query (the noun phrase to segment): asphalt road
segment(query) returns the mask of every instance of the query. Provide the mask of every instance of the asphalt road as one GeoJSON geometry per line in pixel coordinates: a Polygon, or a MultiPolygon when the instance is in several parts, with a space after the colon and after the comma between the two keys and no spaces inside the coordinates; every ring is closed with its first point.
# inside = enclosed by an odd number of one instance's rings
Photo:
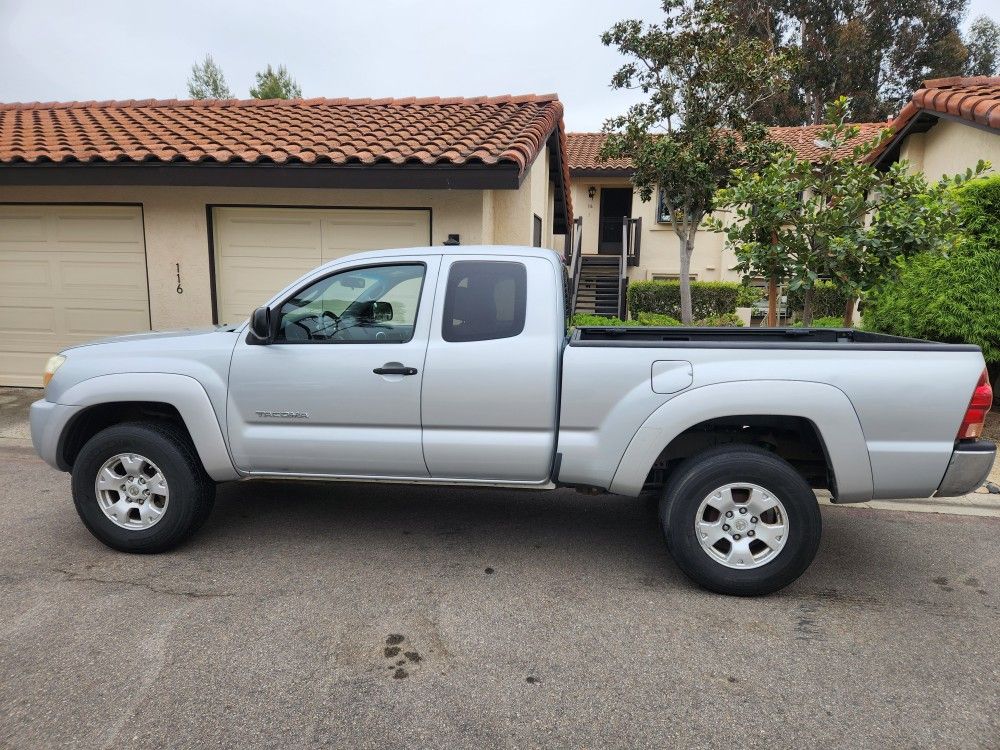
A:
{"type": "Polygon", "coordinates": [[[71,508],[68,477],[49,469],[26,450],[0,451],[0,748],[430,747],[993,748],[1000,746],[1000,519],[824,507],[825,534],[819,557],[801,581],[768,599],[725,598],[695,588],[673,567],[644,502],[561,491],[542,494],[387,486],[250,483],[224,488],[212,518],[197,538],[175,553],[145,557],[113,553],[88,535],[71,508]]]}

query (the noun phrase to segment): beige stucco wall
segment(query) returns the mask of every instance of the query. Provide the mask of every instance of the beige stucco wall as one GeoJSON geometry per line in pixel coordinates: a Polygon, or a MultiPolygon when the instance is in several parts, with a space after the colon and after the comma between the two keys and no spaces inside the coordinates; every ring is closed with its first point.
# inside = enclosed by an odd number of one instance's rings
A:
{"type": "MultiPolygon", "coordinates": [[[[432,244],[441,245],[450,233],[460,234],[462,245],[489,242],[490,225],[484,226],[484,194],[480,191],[405,190],[269,189],[245,188],[123,187],[12,187],[0,186],[0,202],[78,202],[137,203],[142,204],[150,294],[150,311],[153,329],[206,325],[212,321],[207,205],[231,204],[326,207],[413,207],[430,209],[432,218],[432,244]],[[177,295],[176,263],[180,266],[184,295],[177,295]]],[[[519,191],[504,191],[517,201],[519,191]]],[[[530,244],[530,217],[528,237],[524,244],[530,244]]]]}
{"type": "Polygon", "coordinates": [[[928,132],[908,135],[904,140],[900,152],[901,158],[910,162],[912,171],[923,171],[929,179],[936,179],[944,175],[951,175],[975,166],[980,159],[990,161],[995,172],[1000,170],[1000,132],[988,132],[972,126],[949,120],[939,120],[928,132]]]}
{"type": "MultiPolygon", "coordinates": [[[[640,248],[640,265],[629,269],[630,280],[651,280],[655,274],[678,274],[680,265],[679,239],[671,224],[657,224],[655,198],[645,203],[641,200],[638,191],[633,191],[632,218],[642,217],[642,230],[640,248]]],[[[583,237],[582,248],[584,253],[597,253],[597,247],[601,187],[622,187],[630,185],[627,179],[585,178],[573,179],[572,194],[575,216],[583,216],[583,237]],[[597,192],[592,200],[588,196],[589,186],[597,187],[597,192]]],[[[740,280],[739,274],[730,270],[736,263],[734,254],[725,248],[724,235],[708,231],[699,230],[696,235],[690,271],[699,280],[740,280]]]]}

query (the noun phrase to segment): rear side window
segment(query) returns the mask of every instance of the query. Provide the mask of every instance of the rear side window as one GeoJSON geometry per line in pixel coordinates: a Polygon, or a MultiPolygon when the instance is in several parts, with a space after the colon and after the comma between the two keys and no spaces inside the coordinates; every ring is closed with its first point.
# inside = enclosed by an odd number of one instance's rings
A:
{"type": "Polygon", "coordinates": [[[526,306],[526,269],[522,263],[500,261],[461,261],[451,264],[445,296],[442,330],[442,338],[449,342],[470,342],[506,338],[519,335],[524,329],[526,306]]]}

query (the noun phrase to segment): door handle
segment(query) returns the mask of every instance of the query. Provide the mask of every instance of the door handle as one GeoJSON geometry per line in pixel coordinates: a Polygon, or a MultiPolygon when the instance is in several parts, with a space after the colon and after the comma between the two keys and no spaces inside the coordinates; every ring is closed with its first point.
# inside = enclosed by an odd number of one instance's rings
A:
{"type": "Polygon", "coordinates": [[[409,376],[418,374],[418,368],[402,366],[384,366],[382,367],[374,368],[373,373],[381,375],[400,375],[409,376]]]}

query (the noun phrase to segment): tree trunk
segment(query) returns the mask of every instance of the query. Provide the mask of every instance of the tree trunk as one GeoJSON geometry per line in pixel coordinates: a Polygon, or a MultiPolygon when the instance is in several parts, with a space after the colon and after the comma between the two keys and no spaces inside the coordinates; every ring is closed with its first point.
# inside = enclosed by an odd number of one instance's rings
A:
{"type": "Polygon", "coordinates": [[[680,237],[680,268],[679,279],[681,310],[681,322],[686,325],[690,325],[693,319],[690,280],[690,263],[693,250],[693,240],[689,237],[680,237]]]}
{"type": "Polygon", "coordinates": [[[768,285],[768,306],[767,327],[776,327],[778,324],[778,282],[776,277],[772,276],[769,280],[768,285]]]}
{"type": "Polygon", "coordinates": [[[845,307],[843,319],[843,325],[846,329],[853,326],[854,310],[857,299],[857,297],[853,296],[849,298],[849,299],[845,307]]]}
{"type": "Polygon", "coordinates": [[[804,327],[808,327],[812,325],[813,319],[813,295],[814,289],[811,287],[805,290],[804,289],[803,300],[803,318],[802,322],[804,327]]]}

